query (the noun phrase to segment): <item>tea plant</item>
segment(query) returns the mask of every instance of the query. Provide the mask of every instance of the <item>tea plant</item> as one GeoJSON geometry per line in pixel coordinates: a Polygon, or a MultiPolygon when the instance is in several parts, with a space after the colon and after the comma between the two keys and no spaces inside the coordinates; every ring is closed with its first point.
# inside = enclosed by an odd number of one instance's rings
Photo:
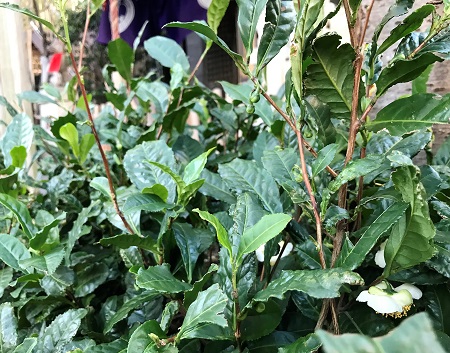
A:
{"type": "MultiPolygon", "coordinates": [[[[64,40],[78,80],[67,86],[67,97],[74,102],[74,109],[52,123],[51,134],[32,123],[31,119],[1,98],[13,119],[1,141],[2,169],[0,184],[0,236],[1,352],[83,352],[87,353],[146,352],[395,352],[445,352],[449,345],[450,209],[450,143],[445,142],[426,165],[416,166],[413,158],[432,142],[432,125],[448,123],[450,115],[450,96],[430,94],[423,89],[428,67],[448,58],[450,47],[450,3],[427,4],[412,12],[413,0],[395,0],[376,30],[370,43],[363,42],[371,11],[364,16],[360,1],[342,0],[352,43],[342,43],[338,34],[324,32],[327,21],[338,11],[321,16],[323,0],[238,0],[238,24],[246,55],[235,54],[216,33],[230,1],[212,0],[207,22],[171,23],[166,26],[193,29],[206,40],[204,57],[213,44],[223,49],[250,80],[242,85],[220,82],[230,102],[217,95],[200,83],[181,48],[169,38],[154,37],[143,43],[147,53],[171,71],[170,83],[132,75],[135,50],[119,39],[107,45],[111,64],[103,68],[108,104],[95,120],[71,47],[63,0],[57,2],[65,31],[64,40]],[[285,44],[291,45],[291,63],[282,97],[266,94],[263,71],[285,44]],[[392,86],[402,82],[412,82],[416,92],[392,102],[371,116],[373,106],[392,86]],[[249,67],[257,22],[264,9],[266,22],[254,69],[249,67]],[[28,177],[25,162],[33,141],[38,148],[33,157],[39,168],[39,178],[28,177]],[[404,15],[400,24],[382,42],[379,38],[385,24],[404,15]],[[186,120],[190,112],[197,112],[202,124],[190,127],[186,120]],[[394,46],[396,55],[388,62],[383,62],[382,53],[394,46]],[[123,77],[123,85],[114,86],[111,75],[115,70],[123,77]],[[424,33],[417,30],[430,15],[433,23],[424,33]]],[[[60,94],[46,86],[49,97],[35,92],[23,92],[18,99],[59,104],[60,94]]],[[[56,32],[49,23],[16,6],[2,2],[0,6],[24,13],[56,32]]]]}

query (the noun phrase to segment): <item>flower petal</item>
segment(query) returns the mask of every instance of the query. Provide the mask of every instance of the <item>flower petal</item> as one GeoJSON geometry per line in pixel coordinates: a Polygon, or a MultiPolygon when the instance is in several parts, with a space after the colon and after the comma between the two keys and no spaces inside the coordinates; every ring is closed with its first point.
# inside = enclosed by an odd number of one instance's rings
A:
{"type": "MultiPolygon", "coordinates": [[[[284,257],[290,254],[293,249],[293,245],[292,243],[288,243],[285,248],[281,256],[282,257],[284,257]]],[[[281,247],[282,248],[284,244],[284,243],[285,242],[281,242],[279,243],[281,247]]]]}
{"type": "Polygon", "coordinates": [[[402,290],[407,290],[411,295],[413,299],[420,299],[422,296],[422,292],[420,289],[413,285],[408,283],[405,283],[401,285],[393,289],[398,292],[402,290]]]}
{"type": "Polygon", "coordinates": [[[403,311],[403,307],[391,296],[383,296],[371,295],[367,303],[368,306],[372,308],[379,313],[383,314],[387,314],[397,312],[401,312],[403,311]]]}
{"type": "Polygon", "coordinates": [[[360,293],[356,299],[357,301],[362,302],[367,302],[370,298],[372,295],[366,290],[360,293]]]}
{"type": "Polygon", "coordinates": [[[382,268],[385,268],[386,264],[385,258],[384,255],[384,251],[386,243],[386,241],[380,245],[380,249],[375,255],[375,261],[376,265],[382,268]]]}
{"type": "Polygon", "coordinates": [[[262,245],[255,251],[257,259],[260,262],[264,262],[264,256],[265,246],[264,244],[262,245]]]}

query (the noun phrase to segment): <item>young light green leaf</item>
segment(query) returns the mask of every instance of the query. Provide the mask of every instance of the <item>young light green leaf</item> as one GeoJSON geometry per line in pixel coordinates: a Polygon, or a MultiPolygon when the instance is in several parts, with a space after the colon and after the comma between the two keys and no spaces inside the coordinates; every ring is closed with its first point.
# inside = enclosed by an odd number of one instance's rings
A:
{"type": "Polygon", "coordinates": [[[132,78],[132,65],[134,60],[134,56],[133,49],[123,39],[119,38],[109,42],[108,45],[108,56],[110,60],[114,65],[119,73],[126,81],[126,82],[130,83],[132,78]]]}
{"type": "Polygon", "coordinates": [[[299,339],[293,343],[289,345],[283,347],[278,350],[278,353],[310,353],[317,352],[322,344],[316,334],[313,333],[299,339]]]}
{"type": "Polygon", "coordinates": [[[207,13],[207,22],[209,26],[213,31],[213,32],[217,34],[217,31],[222,20],[225,14],[230,2],[230,0],[212,0],[208,8],[207,13]]]}
{"type": "Polygon", "coordinates": [[[228,235],[228,233],[223,226],[215,216],[206,211],[202,211],[198,209],[194,209],[193,211],[198,213],[200,217],[204,220],[208,222],[215,228],[218,240],[221,245],[227,249],[230,255],[232,254],[232,250],[230,241],[228,235]]]}
{"type": "Polygon", "coordinates": [[[83,165],[86,160],[89,152],[94,145],[95,143],[95,139],[94,135],[89,133],[82,136],[79,149],[80,156],[79,159],[80,164],[83,165]]]}
{"type": "Polygon", "coordinates": [[[183,180],[186,184],[187,185],[193,182],[199,178],[201,173],[204,168],[206,164],[207,160],[208,157],[215,148],[212,148],[207,151],[203,153],[199,156],[192,160],[185,168],[183,174],[183,180]]]}
{"type": "Polygon", "coordinates": [[[337,144],[331,144],[324,147],[324,148],[320,150],[316,159],[315,160],[312,165],[312,175],[313,179],[315,177],[322,171],[332,162],[340,148],[341,147],[337,144]]]}
{"type": "MultiPolygon", "coordinates": [[[[141,352],[145,353],[158,352],[166,352],[165,346],[160,349],[158,349],[155,342],[151,337],[150,334],[156,335],[159,338],[165,338],[166,336],[164,332],[159,325],[157,321],[153,320],[149,320],[141,325],[134,331],[129,340],[127,349],[127,353],[134,353],[141,352]]],[[[168,353],[176,353],[178,351],[172,352],[169,349],[168,353]]]]}
{"type": "Polygon", "coordinates": [[[427,352],[444,353],[445,351],[441,346],[438,341],[431,321],[426,313],[419,313],[405,320],[396,328],[388,334],[384,336],[373,338],[359,334],[344,334],[339,336],[331,334],[321,330],[316,333],[322,342],[325,353],[356,353],[369,352],[386,353],[393,352],[393,348],[397,352],[427,352]]]}
{"type": "Polygon", "coordinates": [[[160,294],[154,291],[145,291],[136,295],[132,298],[125,302],[123,306],[110,318],[108,320],[105,325],[104,330],[104,334],[108,333],[112,328],[115,324],[127,317],[129,312],[138,308],[144,304],[144,303],[149,302],[156,298],[160,294]]]}
{"type": "Polygon", "coordinates": [[[150,267],[147,269],[140,268],[138,272],[136,278],[136,285],[142,288],[146,289],[153,290],[160,293],[176,293],[183,292],[192,288],[193,287],[189,284],[181,281],[175,278],[170,271],[168,263],[167,264],[150,267]]]}
{"type": "Polygon", "coordinates": [[[376,119],[367,123],[366,127],[370,130],[375,132],[383,129],[387,129],[391,135],[400,136],[411,131],[420,130],[424,128],[430,127],[434,124],[448,124],[450,120],[450,110],[447,108],[450,104],[450,93],[442,97],[426,93],[424,94],[417,94],[396,100],[382,109],[377,115],[376,119]]]}
{"type": "Polygon", "coordinates": [[[197,298],[189,307],[182,325],[178,334],[177,335],[177,342],[183,339],[196,338],[196,330],[200,329],[202,325],[208,324],[209,325],[216,325],[222,327],[226,327],[228,324],[223,314],[228,299],[216,283],[203,292],[200,292],[197,298]]]}
{"type": "Polygon", "coordinates": [[[352,47],[348,44],[340,45],[340,37],[336,35],[329,35],[318,38],[314,43],[313,63],[308,66],[306,73],[305,83],[306,95],[314,95],[322,102],[327,104],[332,112],[340,116],[348,119],[350,116],[353,87],[353,67],[347,63],[354,61],[355,53],[352,47]]]}
{"type": "Polygon", "coordinates": [[[23,99],[24,100],[32,103],[39,104],[46,104],[50,103],[57,104],[57,102],[53,99],[47,96],[36,91],[24,91],[17,95],[19,104],[21,107],[23,99]]]}
{"type": "Polygon", "coordinates": [[[265,25],[258,50],[256,76],[279,52],[282,47],[288,43],[289,37],[295,26],[295,13],[293,1],[285,0],[269,0],[267,4],[266,11],[265,25]]]}
{"type": "Polygon", "coordinates": [[[362,263],[370,251],[376,244],[381,236],[391,228],[405,213],[409,205],[403,202],[396,202],[390,206],[374,221],[365,229],[355,246],[347,251],[342,251],[336,263],[336,267],[341,267],[348,270],[354,270],[362,263]]]}
{"type": "Polygon", "coordinates": [[[190,68],[190,65],[187,57],[182,48],[172,39],[160,36],[152,37],[144,42],[144,47],[151,57],[152,57],[166,67],[172,68],[176,63],[180,64],[185,72],[188,72],[190,68]]]}
{"type": "Polygon", "coordinates": [[[122,234],[111,237],[107,237],[103,238],[99,241],[101,245],[105,246],[112,245],[122,249],[126,249],[132,246],[136,246],[136,247],[150,251],[155,252],[157,251],[156,241],[152,238],[150,236],[146,237],[142,237],[136,234],[122,234]]]}
{"type": "Polygon", "coordinates": [[[391,32],[387,39],[381,44],[376,53],[377,56],[382,53],[386,50],[392,45],[399,40],[420,27],[424,19],[430,15],[434,10],[434,5],[424,5],[412,13],[404,19],[403,19],[402,23],[395,27],[391,32]]]}
{"type": "Polygon", "coordinates": [[[78,142],[79,137],[78,132],[75,126],[71,123],[67,123],[60,128],[59,132],[61,137],[67,141],[70,145],[72,149],[74,156],[78,159],[80,154],[79,149],[79,140],[78,142]]]}
{"type": "Polygon", "coordinates": [[[397,224],[396,223],[386,244],[385,249],[385,253],[386,266],[384,270],[386,277],[401,270],[414,266],[431,258],[433,254],[433,241],[436,231],[430,216],[425,190],[418,178],[418,170],[413,166],[398,168],[392,175],[392,179],[396,188],[402,195],[404,201],[410,204],[408,215],[403,215],[397,224]]]}
{"type": "Polygon", "coordinates": [[[28,152],[33,142],[34,133],[33,128],[33,124],[31,118],[25,114],[22,113],[15,116],[8,126],[5,133],[2,138],[0,142],[0,148],[3,155],[5,167],[9,167],[12,163],[12,157],[10,153],[13,148],[19,146],[24,146],[28,152]]]}
{"type": "Polygon", "coordinates": [[[27,156],[27,152],[25,147],[23,146],[15,146],[10,150],[11,160],[11,165],[17,168],[22,168],[24,163],[25,163],[27,156]]]}
{"type": "Polygon", "coordinates": [[[173,228],[175,240],[180,251],[189,282],[191,282],[195,266],[198,259],[199,255],[209,248],[214,239],[214,235],[207,229],[193,228],[189,223],[174,223],[172,228],[173,228]]]}
{"type": "Polygon", "coordinates": [[[312,297],[321,299],[339,297],[340,295],[339,290],[343,284],[356,285],[363,285],[364,281],[358,274],[338,268],[339,269],[283,271],[280,276],[269,284],[266,289],[258,292],[252,300],[259,302],[264,302],[271,298],[283,299],[286,292],[294,290],[304,292],[312,297]]]}
{"type": "Polygon", "coordinates": [[[9,195],[5,194],[0,194],[0,204],[2,205],[12,212],[16,217],[21,226],[23,231],[26,235],[30,239],[34,237],[37,231],[37,230],[34,224],[27,208],[24,204],[20,202],[13,197],[9,195]]]}
{"type": "Polygon", "coordinates": [[[124,214],[130,214],[134,212],[143,210],[149,212],[158,212],[170,207],[172,206],[164,202],[157,196],[153,194],[147,194],[135,193],[128,197],[123,208],[124,214]]]}
{"type": "Polygon", "coordinates": [[[292,218],[290,215],[282,214],[273,214],[265,216],[253,226],[245,230],[240,240],[238,251],[236,258],[237,263],[240,264],[243,255],[254,251],[267,242],[279,234],[286,226],[292,218]]]}

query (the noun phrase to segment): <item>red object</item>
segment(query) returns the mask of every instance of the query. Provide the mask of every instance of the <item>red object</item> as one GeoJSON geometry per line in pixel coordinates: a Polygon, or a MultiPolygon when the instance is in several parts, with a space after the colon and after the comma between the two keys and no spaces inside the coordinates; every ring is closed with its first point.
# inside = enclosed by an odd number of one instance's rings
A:
{"type": "Polygon", "coordinates": [[[60,70],[62,61],[63,53],[55,53],[51,58],[48,72],[51,73],[59,72],[60,70]]]}

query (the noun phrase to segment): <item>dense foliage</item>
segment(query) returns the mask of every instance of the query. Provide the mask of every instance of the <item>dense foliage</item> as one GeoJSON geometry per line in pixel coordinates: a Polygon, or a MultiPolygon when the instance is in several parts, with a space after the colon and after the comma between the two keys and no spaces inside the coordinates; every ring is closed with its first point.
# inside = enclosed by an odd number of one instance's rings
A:
{"type": "MultiPolygon", "coordinates": [[[[240,85],[220,82],[230,100],[223,99],[198,82],[182,49],[170,39],[159,37],[149,39],[144,46],[149,55],[171,71],[170,84],[132,75],[135,50],[119,39],[108,44],[109,65],[103,69],[106,104],[92,126],[84,99],[72,81],[65,93],[75,108],[52,123],[50,132],[32,124],[31,118],[0,97],[12,118],[0,143],[1,160],[0,197],[0,352],[78,353],[201,352],[384,352],[444,352],[450,348],[450,220],[450,142],[445,142],[426,165],[416,166],[413,158],[432,141],[431,125],[449,123],[450,97],[425,93],[428,67],[450,57],[450,3],[445,0],[441,16],[430,3],[412,12],[413,0],[396,0],[375,31],[372,42],[367,45],[362,41],[360,1],[344,0],[352,41],[344,44],[337,34],[323,33],[324,25],[335,13],[322,16],[323,0],[238,0],[240,33],[246,52],[245,57],[231,51],[216,33],[229,0],[212,0],[207,22],[168,24],[194,30],[206,40],[206,51],[215,44],[227,52],[250,81],[240,85]],[[266,94],[263,73],[268,62],[290,41],[292,62],[283,93],[275,98],[266,94]],[[413,94],[397,99],[372,116],[370,111],[380,97],[399,82],[413,82],[413,94]],[[247,63],[252,51],[257,20],[265,8],[266,23],[257,55],[257,65],[251,70],[247,63]],[[384,41],[378,40],[385,24],[406,15],[384,41]],[[28,173],[26,159],[30,156],[39,170],[32,178],[28,173]],[[191,111],[199,115],[201,124],[193,127],[186,122],[191,111]],[[395,46],[395,56],[388,62],[382,62],[382,53],[395,46]],[[432,25],[424,32],[417,32],[423,21],[432,15],[432,25]],[[117,70],[124,83],[115,87],[111,76],[117,70]],[[107,153],[104,159],[96,143],[107,153]]],[[[19,95],[19,101],[60,104],[60,92],[46,85],[47,95],[27,91],[19,95]]],[[[64,41],[71,52],[66,20],[64,41]]],[[[33,15],[12,5],[0,4],[5,7],[33,15]]],[[[66,15],[60,0],[63,22],[66,15]]]]}

